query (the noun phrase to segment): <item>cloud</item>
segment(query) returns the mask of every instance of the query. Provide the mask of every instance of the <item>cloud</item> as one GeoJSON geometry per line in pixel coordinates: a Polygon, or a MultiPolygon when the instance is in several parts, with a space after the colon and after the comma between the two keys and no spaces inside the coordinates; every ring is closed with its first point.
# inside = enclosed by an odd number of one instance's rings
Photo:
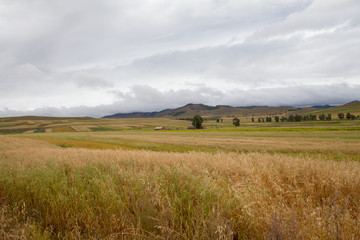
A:
{"type": "Polygon", "coordinates": [[[309,1],[280,1],[272,0],[266,3],[230,0],[220,1],[203,0],[199,1],[191,1],[177,0],[169,2],[165,0],[154,1],[126,0],[119,1],[113,0],[102,1],[84,0],[75,1],[65,0],[58,2],[50,2],[45,0],[33,1],[20,0],[13,3],[5,2],[0,2],[2,10],[0,17],[0,26],[2,30],[0,45],[6,46],[20,58],[37,65],[47,65],[73,69],[86,65],[96,66],[108,63],[124,62],[148,55],[151,55],[168,50],[201,47],[205,45],[217,44],[222,41],[227,42],[238,35],[242,36],[244,31],[252,31],[252,27],[269,22],[273,22],[286,17],[293,12],[301,10],[308,6],[309,1]]]}
{"type": "Polygon", "coordinates": [[[248,90],[234,89],[230,91],[221,91],[207,87],[199,87],[192,89],[184,89],[165,91],[161,91],[146,85],[141,85],[135,86],[128,92],[115,91],[110,93],[117,96],[117,100],[113,103],[91,107],[87,106],[67,107],[56,108],[54,107],[44,107],[35,109],[31,111],[23,111],[7,109],[0,109],[0,117],[11,116],[31,115],[60,116],[67,116],[80,117],[85,116],[100,117],[116,113],[124,113],[140,111],[158,111],[169,108],[176,108],[189,103],[202,103],[214,106],[220,103],[235,106],[246,106],[253,105],[262,106],[266,105],[271,106],[308,106],[322,104],[344,104],[359,98],[360,85],[350,85],[343,83],[339,83],[341,84],[306,86],[275,88],[267,88],[252,90],[248,90]]]}
{"type": "Polygon", "coordinates": [[[75,74],[75,84],[80,88],[96,88],[94,89],[101,88],[110,88],[114,86],[114,84],[101,77],[93,75],[84,72],[80,72],[75,74]]]}
{"type": "Polygon", "coordinates": [[[77,114],[102,116],[99,112],[109,114],[113,111],[160,110],[165,107],[174,107],[191,102],[201,102],[211,104],[271,105],[287,103],[294,105],[318,103],[322,98],[339,105],[356,96],[347,94],[358,87],[360,72],[358,61],[360,54],[360,39],[360,2],[356,0],[273,0],[265,1],[213,0],[176,0],[172,1],[162,0],[108,0],[104,1],[86,0],[72,1],[68,0],[56,1],[36,0],[0,1],[0,109],[14,109],[19,112],[40,111],[37,113],[77,114]],[[334,86],[338,97],[318,95],[322,92],[334,95],[334,86]],[[278,100],[281,95],[286,101],[278,100]],[[293,93],[287,96],[286,91],[293,93]]]}

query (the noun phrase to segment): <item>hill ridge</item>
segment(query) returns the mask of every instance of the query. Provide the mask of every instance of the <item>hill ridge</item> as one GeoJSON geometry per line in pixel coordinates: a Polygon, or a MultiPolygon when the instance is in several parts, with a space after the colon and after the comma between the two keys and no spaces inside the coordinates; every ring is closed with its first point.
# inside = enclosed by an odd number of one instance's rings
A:
{"type": "Polygon", "coordinates": [[[287,113],[289,111],[296,114],[297,113],[311,112],[320,109],[318,108],[306,107],[302,108],[287,106],[278,107],[276,106],[257,106],[235,107],[228,105],[222,105],[210,106],[205,104],[197,103],[190,103],[183,106],[177,108],[169,109],[165,109],[160,111],[150,112],[141,112],[119,113],[114,114],[105,116],[102,118],[154,118],[159,117],[182,118],[187,118],[192,117],[196,114],[199,114],[203,116],[212,117],[235,116],[249,116],[264,115],[264,113],[271,115],[287,113]]]}
{"type": "Polygon", "coordinates": [[[360,111],[360,102],[359,100],[355,100],[348,103],[342,105],[336,106],[330,108],[322,109],[314,111],[315,114],[330,114],[347,113],[347,112],[354,113],[359,113],[360,111]]]}

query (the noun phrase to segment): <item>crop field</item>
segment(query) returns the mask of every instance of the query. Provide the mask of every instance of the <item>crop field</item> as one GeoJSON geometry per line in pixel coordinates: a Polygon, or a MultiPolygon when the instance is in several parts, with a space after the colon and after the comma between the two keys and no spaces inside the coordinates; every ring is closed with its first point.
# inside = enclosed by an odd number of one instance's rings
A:
{"type": "Polygon", "coordinates": [[[34,119],[20,118],[0,121],[0,164],[0,239],[360,239],[360,120],[290,123],[253,123],[248,119],[241,119],[241,126],[236,128],[231,126],[231,119],[224,119],[223,123],[205,121],[206,130],[184,130],[191,124],[187,121],[164,119],[34,119]],[[163,126],[172,130],[154,131],[154,126],[163,126]]]}

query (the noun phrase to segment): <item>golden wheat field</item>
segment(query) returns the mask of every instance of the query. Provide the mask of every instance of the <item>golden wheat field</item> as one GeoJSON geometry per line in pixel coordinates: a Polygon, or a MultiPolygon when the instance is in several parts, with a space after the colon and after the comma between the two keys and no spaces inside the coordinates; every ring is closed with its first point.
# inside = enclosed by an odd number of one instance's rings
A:
{"type": "Polygon", "coordinates": [[[62,132],[28,133],[0,136],[0,239],[360,239],[360,134],[358,130],[346,131],[332,131],[311,129],[310,131],[136,131],[76,132],[62,132]]]}

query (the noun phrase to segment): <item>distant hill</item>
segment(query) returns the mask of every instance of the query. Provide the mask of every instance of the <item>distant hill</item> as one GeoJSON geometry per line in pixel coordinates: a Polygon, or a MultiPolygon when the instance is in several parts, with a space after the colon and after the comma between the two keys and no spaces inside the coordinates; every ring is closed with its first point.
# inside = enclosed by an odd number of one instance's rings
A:
{"type": "Polygon", "coordinates": [[[112,115],[104,116],[104,118],[157,118],[161,117],[182,119],[183,118],[192,118],[195,114],[199,114],[204,117],[210,118],[227,117],[236,117],[234,116],[243,117],[258,116],[271,115],[294,114],[303,114],[317,110],[318,109],[310,107],[300,108],[285,106],[276,107],[262,106],[240,107],[234,107],[226,105],[209,106],[202,104],[188,104],[179,108],[171,109],[167,109],[157,112],[143,112],[123,113],[119,113],[112,115]]]}
{"type": "Polygon", "coordinates": [[[356,100],[349,103],[342,105],[334,107],[314,111],[314,113],[319,114],[332,114],[345,113],[349,112],[352,114],[357,114],[357,116],[360,112],[360,101],[356,100]]]}
{"type": "Polygon", "coordinates": [[[335,106],[327,105],[314,105],[316,106],[311,106],[312,108],[321,109],[325,109],[330,108],[335,106]]]}

